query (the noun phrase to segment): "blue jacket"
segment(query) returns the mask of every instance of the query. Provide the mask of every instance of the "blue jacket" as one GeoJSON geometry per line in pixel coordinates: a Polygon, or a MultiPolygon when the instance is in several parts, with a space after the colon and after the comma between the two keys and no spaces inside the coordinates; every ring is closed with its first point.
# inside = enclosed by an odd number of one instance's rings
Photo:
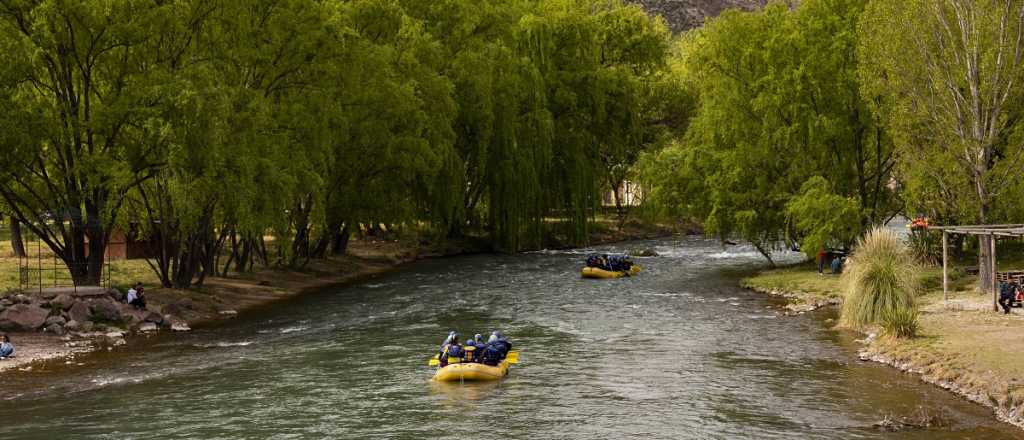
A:
{"type": "Polygon", "coordinates": [[[483,347],[479,353],[478,357],[481,363],[494,366],[499,364],[504,357],[504,356],[498,344],[492,343],[483,347]]]}
{"type": "Polygon", "coordinates": [[[14,354],[14,346],[10,343],[5,342],[0,344],[0,357],[9,357],[14,354]]]}

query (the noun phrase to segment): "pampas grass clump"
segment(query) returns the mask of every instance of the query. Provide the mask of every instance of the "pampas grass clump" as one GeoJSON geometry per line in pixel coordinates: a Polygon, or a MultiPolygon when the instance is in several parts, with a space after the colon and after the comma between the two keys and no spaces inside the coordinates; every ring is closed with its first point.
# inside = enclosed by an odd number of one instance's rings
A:
{"type": "Polygon", "coordinates": [[[859,240],[843,274],[844,303],[841,311],[840,324],[846,327],[859,329],[872,325],[889,323],[898,334],[916,333],[917,319],[914,296],[918,289],[918,266],[909,247],[890,229],[876,228],[859,240]]]}

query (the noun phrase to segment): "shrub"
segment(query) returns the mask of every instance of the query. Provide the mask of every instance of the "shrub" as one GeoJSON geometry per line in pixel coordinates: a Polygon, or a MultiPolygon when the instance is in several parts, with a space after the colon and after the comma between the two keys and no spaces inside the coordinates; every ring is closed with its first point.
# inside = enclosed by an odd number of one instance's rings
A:
{"type": "Polygon", "coordinates": [[[891,311],[887,313],[883,316],[882,324],[885,334],[893,337],[902,338],[911,338],[916,336],[919,325],[917,309],[904,309],[891,311]]]}
{"type": "Polygon", "coordinates": [[[875,324],[881,324],[888,317],[895,322],[904,322],[912,317],[916,324],[916,311],[913,297],[918,288],[918,276],[919,268],[909,247],[890,229],[876,228],[858,241],[853,254],[849,259],[842,279],[844,294],[844,302],[841,313],[840,323],[846,327],[859,328],[875,324]]]}

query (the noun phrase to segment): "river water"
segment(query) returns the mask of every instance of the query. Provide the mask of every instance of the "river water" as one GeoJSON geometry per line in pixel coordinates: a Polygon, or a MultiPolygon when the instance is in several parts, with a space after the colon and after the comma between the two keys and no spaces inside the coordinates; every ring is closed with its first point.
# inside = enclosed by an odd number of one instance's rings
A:
{"type": "Polygon", "coordinates": [[[327,289],[186,334],[157,336],[119,350],[79,357],[84,367],[56,367],[4,376],[0,415],[0,439],[97,438],[225,439],[268,438],[420,439],[456,436],[504,439],[713,439],[756,438],[847,439],[868,438],[905,439],[1018,438],[1019,431],[995,421],[989,411],[887,367],[857,361],[854,336],[830,330],[827,310],[794,317],[781,316],[778,300],[737,288],[738,277],[762,263],[748,247],[722,248],[714,242],[696,238],[677,238],[597,248],[609,252],[648,247],[661,252],[661,257],[639,259],[645,270],[639,277],[615,280],[582,280],[578,275],[584,251],[535,253],[515,256],[471,256],[419,262],[361,285],[327,289]],[[466,334],[501,329],[523,353],[508,378],[501,383],[434,385],[426,362],[450,328],[466,334]],[[941,429],[885,433],[871,427],[886,416],[910,416],[923,411],[949,422],[941,429]]]}

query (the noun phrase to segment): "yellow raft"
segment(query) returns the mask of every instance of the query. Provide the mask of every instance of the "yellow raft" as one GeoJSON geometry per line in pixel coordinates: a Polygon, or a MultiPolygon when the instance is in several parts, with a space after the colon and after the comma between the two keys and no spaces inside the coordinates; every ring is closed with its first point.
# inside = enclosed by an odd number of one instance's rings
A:
{"type": "Polygon", "coordinates": [[[634,264],[628,272],[622,271],[609,271],[593,267],[586,267],[582,269],[581,274],[583,278],[605,279],[618,278],[629,276],[633,276],[640,273],[642,267],[634,264]]]}
{"type": "Polygon", "coordinates": [[[438,369],[432,380],[444,382],[473,381],[494,381],[499,380],[508,375],[509,368],[509,364],[507,360],[503,360],[496,366],[490,366],[479,363],[459,363],[451,364],[438,369]]]}

